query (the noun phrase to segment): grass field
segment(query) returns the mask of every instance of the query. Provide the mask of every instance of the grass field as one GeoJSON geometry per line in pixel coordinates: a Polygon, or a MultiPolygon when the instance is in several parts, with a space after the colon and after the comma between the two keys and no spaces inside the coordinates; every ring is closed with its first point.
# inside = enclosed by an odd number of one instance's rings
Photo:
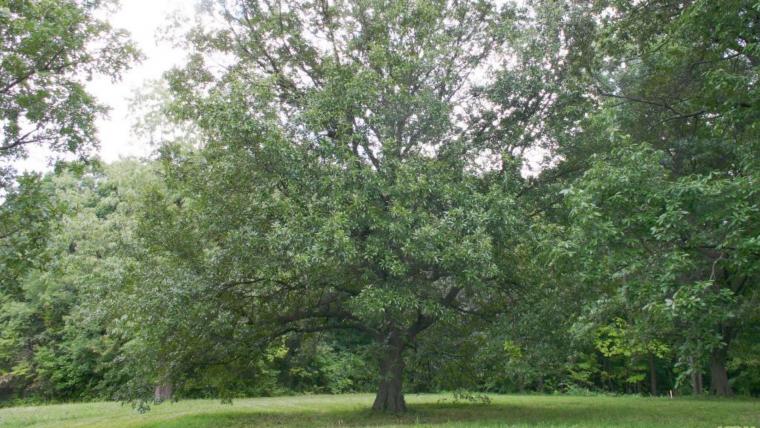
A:
{"type": "Polygon", "coordinates": [[[232,405],[222,404],[217,400],[189,400],[155,406],[146,414],[139,414],[130,407],[114,403],[86,403],[0,409],[0,427],[172,427],[181,428],[218,427],[349,427],[372,426],[393,427],[409,425],[419,426],[472,427],[723,427],[737,426],[760,428],[760,400],[740,399],[681,399],[600,396],[582,397],[561,396],[493,395],[491,404],[452,403],[449,395],[407,395],[410,412],[400,416],[376,414],[368,410],[374,397],[366,394],[331,395],[244,399],[236,400],[232,405]]]}

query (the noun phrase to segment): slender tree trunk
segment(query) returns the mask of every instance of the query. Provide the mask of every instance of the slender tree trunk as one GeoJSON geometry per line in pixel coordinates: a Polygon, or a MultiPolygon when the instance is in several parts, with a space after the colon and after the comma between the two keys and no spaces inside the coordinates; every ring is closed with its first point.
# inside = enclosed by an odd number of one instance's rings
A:
{"type": "MultiPolygon", "coordinates": [[[[711,393],[721,396],[728,396],[734,394],[728,380],[726,365],[728,357],[728,348],[737,331],[733,328],[732,321],[721,322],[718,326],[718,331],[724,344],[723,346],[713,349],[710,356],[710,389],[711,393]]],[[[721,252],[717,252],[712,263],[712,271],[710,280],[715,280],[713,284],[717,294],[722,289],[729,289],[736,293],[737,289],[733,283],[737,279],[724,267],[718,266],[718,276],[716,279],[716,266],[719,261],[724,258],[725,254],[721,252]]]]}
{"type": "Polygon", "coordinates": [[[654,355],[650,353],[649,358],[650,383],[650,393],[653,397],[657,395],[657,381],[655,367],[655,360],[654,355]]]}
{"type": "Polygon", "coordinates": [[[704,380],[702,371],[701,370],[696,374],[697,384],[697,392],[698,394],[702,394],[704,390],[704,385],[703,387],[704,380]]]}
{"type": "Polygon", "coordinates": [[[727,368],[726,370],[727,352],[726,346],[721,348],[716,349],[712,352],[710,362],[711,380],[710,387],[713,394],[724,396],[732,395],[733,392],[728,381],[727,368]]]}
{"type": "Polygon", "coordinates": [[[693,391],[694,395],[702,395],[702,375],[701,368],[696,366],[693,356],[689,358],[692,372],[691,376],[692,380],[693,391]]]}
{"type": "Polygon", "coordinates": [[[397,413],[406,411],[406,406],[402,390],[404,365],[403,356],[403,342],[399,334],[391,332],[390,339],[385,345],[385,352],[380,362],[380,382],[378,391],[373,406],[373,410],[397,413]]]}

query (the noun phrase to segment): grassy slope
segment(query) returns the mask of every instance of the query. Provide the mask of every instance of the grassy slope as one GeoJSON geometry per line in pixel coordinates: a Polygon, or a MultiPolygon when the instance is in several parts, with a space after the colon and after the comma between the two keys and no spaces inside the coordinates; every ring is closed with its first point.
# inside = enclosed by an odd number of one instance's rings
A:
{"type": "Polygon", "coordinates": [[[407,395],[411,410],[402,416],[372,414],[368,409],[373,397],[365,394],[334,396],[311,396],[247,399],[236,400],[231,406],[215,400],[191,400],[154,406],[150,412],[140,415],[127,406],[116,403],[88,403],[0,409],[0,427],[180,427],[185,428],[208,427],[248,427],[381,426],[386,427],[408,425],[432,426],[442,424],[448,427],[520,426],[561,427],[690,427],[751,426],[760,428],[760,400],[677,399],[628,397],[508,396],[492,396],[493,403],[489,405],[471,404],[452,404],[450,396],[438,395],[407,395]]]}

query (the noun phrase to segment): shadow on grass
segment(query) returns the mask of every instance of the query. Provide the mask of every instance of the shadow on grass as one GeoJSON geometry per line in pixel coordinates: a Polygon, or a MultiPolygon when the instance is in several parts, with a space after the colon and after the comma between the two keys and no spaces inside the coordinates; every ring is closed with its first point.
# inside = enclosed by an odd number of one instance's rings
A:
{"type": "Polygon", "coordinates": [[[516,404],[474,404],[428,403],[411,405],[408,412],[400,415],[377,413],[370,410],[319,410],[295,412],[224,412],[186,416],[145,426],[150,427],[181,427],[186,428],[213,427],[361,427],[369,426],[438,425],[445,424],[475,426],[513,425],[542,426],[612,426],[641,427],[666,426],[716,426],[714,422],[705,420],[704,415],[694,409],[661,409],[654,411],[630,405],[589,403],[558,403],[539,406],[516,404]]]}

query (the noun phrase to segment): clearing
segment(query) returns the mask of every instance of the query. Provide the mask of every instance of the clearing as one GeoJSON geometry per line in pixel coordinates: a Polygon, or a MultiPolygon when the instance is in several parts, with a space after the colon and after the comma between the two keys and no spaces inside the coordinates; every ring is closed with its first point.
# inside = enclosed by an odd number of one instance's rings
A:
{"type": "Polygon", "coordinates": [[[760,400],[752,399],[662,398],[593,396],[491,395],[492,404],[453,403],[451,394],[407,394],[406,399],[411,411],[401,416],[376,414],[369,410],[374,396],[369,394],[348,394],[239,399],[230,404],[223,404],[218,400],[187,400],[154,406],[146,414],[138,414],[128,405],[110,402],[87,403],[7,408],[0,409],[0,426],[9,428],[22,427],[174,427],[179,428],[222,427],[266,427],[373,426],[392,427],[408,425],[420,426],[471,427],[753,427],[760,428],[760,400]]]}

